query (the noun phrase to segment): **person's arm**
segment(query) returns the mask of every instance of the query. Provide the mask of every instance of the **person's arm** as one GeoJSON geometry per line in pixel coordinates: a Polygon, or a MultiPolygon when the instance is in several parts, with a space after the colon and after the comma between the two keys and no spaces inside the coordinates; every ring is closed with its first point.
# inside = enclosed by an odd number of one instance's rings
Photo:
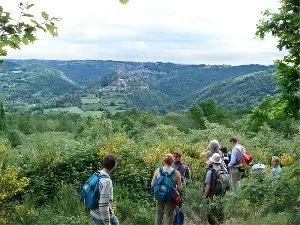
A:
{"type": "Polygon", "coordinates": [[[209,194],[211,186],[210,184],[206,184],[204,192],[204,197],[207,198],[209,194]]]}
{"type": "Polygon", "coordinates": [[[178,191],[182,191],[183,189],[182,181],[181,180],[181,176],[179,171],[176,171],[176,183],[178,191]]]}
{"type": "Polygon", "coordinates": [[[158,170],[159,169],[155,170],[151,183],[151,187],[152,189],[157,179],[158,174],[158,170]]]}
{"type": "Polygon", "coordinates": [[[236,164],[237,158],[237,152],[238,150],[234,148],[232,151],[230,162],[229,161],[228,167],[231,168],[236,164]]]}
{"type": "Polygon", "coordinates": [[[110,179],[108,179],[104,182],[103,183],[101,190],[100,188],[100,192],[99,209],[101,218],[104,224],[105,225],[111,225],[110,220],[110,216],[109,205],[111,197],[111,191],[112,183],[110,179]]]}
{"type": "Polygon", "coordinates": [[[211,186],[212,172],[211,170],[207,171],[205,181],[204,196],[206,198],[207,198],[210,192],[211,188],[211,186]]]}

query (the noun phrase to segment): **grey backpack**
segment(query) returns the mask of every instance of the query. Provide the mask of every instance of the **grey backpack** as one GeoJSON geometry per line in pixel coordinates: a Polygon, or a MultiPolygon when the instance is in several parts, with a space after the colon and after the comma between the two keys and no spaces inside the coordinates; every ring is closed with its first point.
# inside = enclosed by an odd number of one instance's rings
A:
{"type": "Polygon", "coordinates": [[[218,170],[212,169],[211,189],[211,194],[215,195],[219,195],[224,194],[228,189],[229,191],[230,186],[229,181],[229,175],[227,171],[222,169],[218,170]]]}

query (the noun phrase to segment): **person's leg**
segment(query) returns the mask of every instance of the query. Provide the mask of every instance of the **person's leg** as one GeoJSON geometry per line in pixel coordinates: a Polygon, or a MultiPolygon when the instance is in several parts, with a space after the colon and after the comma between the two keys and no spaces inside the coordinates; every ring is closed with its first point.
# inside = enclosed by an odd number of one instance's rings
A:
{"type": "Polygon", "coordinates": [[[117,217],[113,214],[111,217],[111,224],[114,225],[119,225],[119,221],[117,217]]]}
{"type": "Polygon", "coordinates": [[[174,214],[175,209],[174,208],[172,204],[173,203],[166,203],[165,210],[166,208],[166,212],[165,223],[167,225],[171,225],[173,224],[174,214]]]}
{"type": "Polygon", "coordinates": [[[232,168],[230,171],[230,186],[232,191],[236,191],[237,187],[237,184],[240,179],[241,181],[241,174],[238,169],[239,168],[232,168]]]}
{"type": "Polygon", "coordinates": [[[155,225],[162,225],[162,222],[164,213],[165,203],[158,201],[157,200],[156,208],[156,212],[155,225]]]}

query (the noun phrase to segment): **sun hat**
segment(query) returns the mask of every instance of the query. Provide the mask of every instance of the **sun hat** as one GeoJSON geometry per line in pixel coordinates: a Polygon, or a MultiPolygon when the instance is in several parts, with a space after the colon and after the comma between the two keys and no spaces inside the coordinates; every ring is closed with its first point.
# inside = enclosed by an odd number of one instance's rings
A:
{"type": "Polygon", "coordinates": [[[221,157],[219,153],[214,153],[209,159],[210,162],[220,164],[218,163],[222,163],[222,161],[221,157]]]}

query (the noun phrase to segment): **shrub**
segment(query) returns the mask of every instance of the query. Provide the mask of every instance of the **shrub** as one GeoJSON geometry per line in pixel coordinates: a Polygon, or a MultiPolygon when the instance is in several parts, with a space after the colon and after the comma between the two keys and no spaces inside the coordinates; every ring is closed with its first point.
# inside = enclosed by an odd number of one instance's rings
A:
{"type": "Polygon", "coordinates": [[[247,218],[253,215],[263,217],[267,216],[271,213],[286,213],[290,215],[296,215],[299,211],[300,203],[299,199],[300,193],[299,187],[300,183],[299,177],[300,173],[300,163],[296,162],[293,166],[284,168],[284,170],[276,177],[264,174],[252,174],[248,179],[243,179],[237,192],[233,193],[227,193],[224,199],[225,206],[225,210],[230,217],[240,217],[247,218]]]}
{"type": "Polygon", "coordinates": [[[12,148],[18,147],[17,146],[22,144],[22,142],[21,133],[17,130],[12,130],[7,133],[7,137],[9,141],[12,148]]]}

